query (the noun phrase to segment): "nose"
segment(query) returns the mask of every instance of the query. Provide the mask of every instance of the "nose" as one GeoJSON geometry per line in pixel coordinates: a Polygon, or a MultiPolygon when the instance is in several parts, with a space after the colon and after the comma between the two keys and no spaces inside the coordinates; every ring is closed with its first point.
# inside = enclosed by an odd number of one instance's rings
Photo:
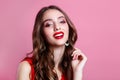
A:
{"type": "Polygon", "coordinates": [[[55,23],[54,27],[54,31],[60,30],[61,29],[59,24],[55,23]]]}

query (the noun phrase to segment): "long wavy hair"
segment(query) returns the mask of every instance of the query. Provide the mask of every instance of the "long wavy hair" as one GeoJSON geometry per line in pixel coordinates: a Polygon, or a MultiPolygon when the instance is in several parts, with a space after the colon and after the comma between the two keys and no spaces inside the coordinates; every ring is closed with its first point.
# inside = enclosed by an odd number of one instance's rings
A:
{"type": "Polygon", "coordinates": [[[72,61],[71,55],[74,50],[74,45],[77,39],[77,33],[75,27],[65,12],[58,7],[54,5],[49,5],[51,6],[44,7],[39,11],[37,15],[35,20],[33,32],[32,36],[33,44],[33,63],[35,72],[35,76],[34,79],[37,80],[58,80],[57,74],[55,73],[54,68],[55,67],[53,51],[50,48],[49,44],[48,44],[43,31],[43,26],[42,19],[45,12],[50,9],[54,9],[60,11],[65,17],[69,27],[69,35],[68,40],[69,46],[67,46],[65,47],[65,51],[62,58],[61,57],[61,62],[59,64],[59,69],[63,74],[66,78],[68,80],[73,80],[73,72],[71,64],[71,59],[72,61]]]}

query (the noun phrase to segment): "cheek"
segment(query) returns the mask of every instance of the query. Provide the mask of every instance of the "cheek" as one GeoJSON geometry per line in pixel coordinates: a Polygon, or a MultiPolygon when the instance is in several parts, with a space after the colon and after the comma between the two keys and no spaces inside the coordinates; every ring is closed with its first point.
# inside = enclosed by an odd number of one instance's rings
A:
{"type": "Polygon", "coordinates": [[[65,29],[66,34],[69,35],[69,28],[68,25],[65,29]]]}
{"type": "Polygon", "coordinates": [[[43,29],[44,35],[47,39],[48,38],[52,36],[52,30],[50,29],[43,29]]]}

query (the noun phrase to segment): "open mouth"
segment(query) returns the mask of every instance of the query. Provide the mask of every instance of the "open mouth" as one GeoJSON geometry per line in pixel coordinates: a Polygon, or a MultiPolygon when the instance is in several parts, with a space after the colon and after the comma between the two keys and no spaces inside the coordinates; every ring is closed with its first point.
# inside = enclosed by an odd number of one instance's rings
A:
{"type": "Polygon", "coordinates": [[[62,39],[64,37],[64,33],[62,32],[55,32],[55,34],[53,35],[55,39],[62,39]]]}

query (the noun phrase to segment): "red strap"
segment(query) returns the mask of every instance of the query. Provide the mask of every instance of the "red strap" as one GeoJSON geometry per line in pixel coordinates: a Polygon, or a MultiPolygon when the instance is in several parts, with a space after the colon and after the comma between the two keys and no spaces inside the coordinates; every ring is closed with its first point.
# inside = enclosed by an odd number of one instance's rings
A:
{"type": "Polygon", "coordinates": [[[31,69],[31,74],[30,72],[31,76],[31,80],[34,80],[35,73],[34,70],[32,58],[28,57],[27,57],[22,61],[28,61],[29,65],[30,63],[31,69]]]}
{"type": "Polygon", "coordinates": [[[61,80],[66,80],[64,75],[63,74],[61,80]]]}

